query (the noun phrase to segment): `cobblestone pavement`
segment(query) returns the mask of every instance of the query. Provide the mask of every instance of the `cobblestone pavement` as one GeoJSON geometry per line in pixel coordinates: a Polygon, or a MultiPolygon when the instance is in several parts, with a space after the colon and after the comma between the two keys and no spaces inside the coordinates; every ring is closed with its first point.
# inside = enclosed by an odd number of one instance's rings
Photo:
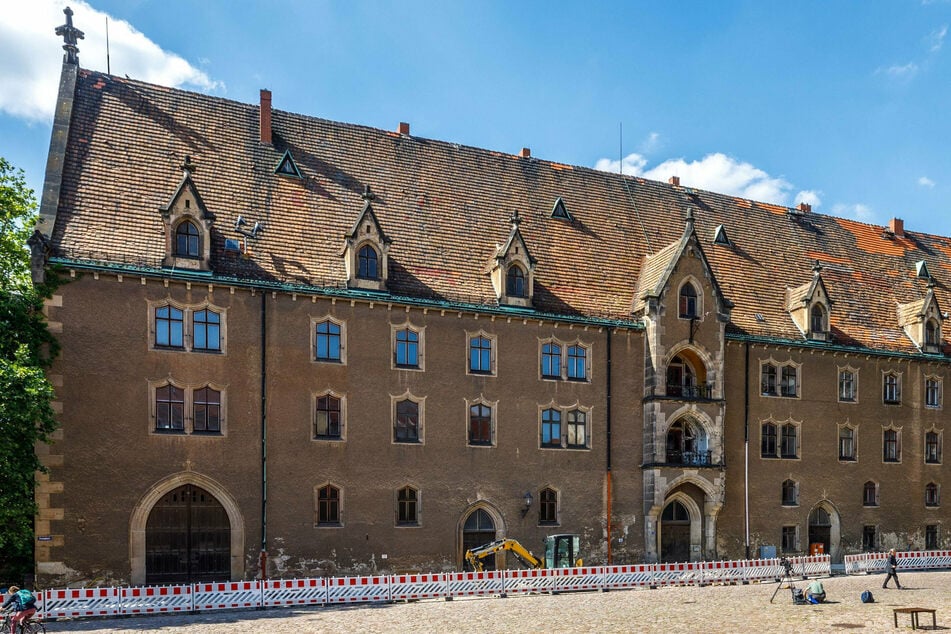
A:
{"type": "MultiPolygon", "coordinates": [[[[894,632],[893,607],[923,607],[937,609],[938,630],[951,630],[951,571],[900,573],[903,590],[880,588],[885,575],[823,578],[828,597],[827,604],[802,606],[793,604],[785,582],[771,602],[777,583],[723,586],[645,589],[446,601],[440,600],[361,606],[287,608],[250,611],[225,611],[186,615],[50,622],[48,632],[125,633],[160,632],[172,634],[221,634],[233,632],[267,633],[398,633],[488,632],[492,633],[535,632],[703,632],[753,632],[786,633],[847,631],[894,632]],[[869,589],[876,599],[870,604],[860,603],[861,591],[869,589]]],[[[910,629],[910,616],[899,614],[899,629],[910,629]]],[[[931,615],[921,615],[919,624],[931,628],[931,615]]],[[[795,580],[794,585],[805,590],[807,581],[795,580]]]]}

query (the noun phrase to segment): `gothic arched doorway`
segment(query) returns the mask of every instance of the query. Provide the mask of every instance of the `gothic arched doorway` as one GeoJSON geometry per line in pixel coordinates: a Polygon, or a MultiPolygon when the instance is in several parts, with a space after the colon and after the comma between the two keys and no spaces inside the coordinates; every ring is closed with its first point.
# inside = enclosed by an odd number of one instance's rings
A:
{"type": "Polygon", "coordinates": [[[664,509],[661,515],[661,527],[660,562],[683,562],[690,561],[691,530],[691,521],[689,511],[679,500],[672,500],[664,509]]]}
{"type": "Polygon", "coordinates": [[[145,534],[146,584],[158,584],[229,580],[231,576],[231,528],[228,514],[220,502],[206,490],[189,483],[169,491],[158,500],[149,512],[145,534]]]}
{"type": "MultiPolygon", "coordinates": [[[[496,540],[496,527],[490,515],[485,509],[477,508],[470,513],[464,522],[462,534],[463,555],[469,550],[489,543],[496,540]]],[[[482,560],[483,565],[485,570],[496,570],[496,562],[494,557],[488,557],[482,560]]],[[[469,563],[463,560],[464,570],[470,570],[469,563]]]]}
{"type": "Polygon", "coordinates": [[[830,555],[837,562],[840,554],[839,550],[840,528],[838,512],[826,502],[818,504],[809,514],[808,539],[809,549],[807,554],[819,553],[817,545],[821,544],[821,553],[830,555]]]}

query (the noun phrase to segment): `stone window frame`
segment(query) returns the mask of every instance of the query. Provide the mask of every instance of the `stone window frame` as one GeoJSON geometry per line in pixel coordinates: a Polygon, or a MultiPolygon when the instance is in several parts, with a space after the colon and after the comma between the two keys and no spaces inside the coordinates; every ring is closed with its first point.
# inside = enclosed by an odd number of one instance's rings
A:
{"type": "Polygon", "coordinates": [[[593,344],[585,342],[578,338],[568,341],[552,336],[545,338],[539,338],[538,349],[538,379],[544,381],[565,381],[575,383],[592,383],[592,368],[593,344]],[[584,371],[585,375],[583,378],[569,377],[569,358],[568,354],[569,348],[578,348],[584,350],[584,371]],[[545,374],[545,357],[555,358],[554,354],[545,352],[546,346],[558,346],[557,358],[559,365],[557,374],[545,374]]]}
{"type": "Polygon", "coordinates": [[[701,320],[703,313],[703,287],[695,277],[691,275],[687,275],[681,281],[677,290],[677,311],[678,319],[688,321],[701,320]],[[686,294],[685,291],[688,287],[695,293],[692,297],[686,294]],[[691,311],[691,299],[693,304],[691,311]]]}
{"type": "Polygon", "coordinates": [[[347,321],[328,314],[317,316],[314,315],[310,316],[310,357],[311,363],[318,364],[330,364],[347,365],[347,321]],[[331,323],[339,327],[339,358],[317,356],[317,346],[318,338],[317,327],[324,323],[331,323]]]}
{"type": "Polygon", "coordinates": [[[885,405],[901,405],[902,401],[902,372],[894,370],[882,370],[882,403],[885,405]],[[894,378],[894,384],[889,380],[894,378]]]}
{"type": "Polygon", "coordinates": [[[214,438],[227,436],[227,390],[225,385],[210,381],[192,383],[180,381],[168,375],[168,377],[148,381],[149,414],[148,418],[149,436],[171,436],[178,437],[182,436],[214,438]],[[157,416],[157,389],[170,385],[183,391],[183,430],[160,430],[156,428],[157,416]],[[194,393],[198,390],[208,388],[219,392],[219,431],[195,431],[194,426],[194,393]]]}
{"type": "Polygon", "coordinates": [[[786,507],[799,507],[799,482],[791,478],[787,478],[782,484],[781,506],[786,507]]]}
{"type": "Polygon", "coordinates": [[[552,401],[547,404],[538,406],[538,449],[562,451],[590,451],[592,444],[592,415],[594,408],[581,405],[577,402],[571,405],[558,406],[552,401]],[[568,445],[568,415],[572,412],[582,412],[585,416],[585,445],[568,445]],[[544,436],[543,432],[545,423],[543,414],[548,411],[556,411],[559,416],[559,440],[557,444],[553,442],[547,444],[543,442],[544,436]]]}
{"type": "Polygon", "coordinates": [[[781,526],[781,532],[780,549],[783,554],[797,553],[800,552],[800,528],[798,524],[781,526]]]}
{"type": "Polygon", "coordinates": [[[497,428],[498,422],[497,417],[499,400],[491,401],[481,395],[474,399],[465,399],[466,410],[465,419],[466,446],[476,448],[495,448],[497,445],[497,428]],[[472,442],[471,426],[472,416],[471,409],[476,406],[482,406],[490,409],[490,441],[487,443],[480,442],[476,443],[472,442]]]}
{"type": "Polygon", "coordinates": [[[858,454],[859,426],[846,421],[846,423],[837,424],[836,429],[837,434],[836,439],[836,444],[838,459],[839,462],[848,463],[854,463],[858,462],[858,454]],[[852,457],[843,457],[842,446],[842,430],[847,429],[852,430],[852,436],[851,440],[852,446],[852,457]]]}
{"type": "Polygon", "coordinates": [[[939,410],[943,408],[943,378],[934,374],[927,374],[924,378],[924,395],[923,402],[926,409],[939,410]]]}
{"type": "Polygon", "coordinates": [[[425,444],[425,406],[426,396],[422,397],[414,396],[408,389],[400,395],[390,395],[391,403],[391,417],[392,423],[391,444],[402,446],[421,446],[425,444]],[[416,413],[417,421],[416,429],[417,431],[417,436],[416,440],[397,440],[397,434],[398,406],[404,402],[413,402],[417,407],[416,413]]]}
{"type": "Polygon", "coordinates": [[[892,424],[882,427],[882,462],[885,464],[901,464],[902,460],[902,428],[892,424]],[[894,448],[895,458],[888,458],[887,448],[891,441],[888,440],[889,433],[895,433],[894,448]]]}
{"type": "Polygon", "coordinates": [[[925,486],[925,507],[929,509],[935,509],[940,507],[940,499],[941,487],[939,483],[930,480],[925,486]]]}
{"type": "MultiPolygon", "coordinates": [[[[497,362],[498,336],[481,329],[477,331],[466,331],[466,374],[476,376],[493,377],[497,376],[497,362]],[[475,339],[483,339],[489,342],[489,370],[485,371],[473,369],[472,359],[473,343],[475,339]]],[[[485,349],[480,346],[478,350],[485,349]]],[[[481,364],[481,353],[480,355],[480,366],[481,364]]]]}
{"type": "Polygon", "coordinates": [[[422,526],[422,508],[421,491],[418,487],[408,484],[397,489],[394,493],[396,508],[394,524],[395,528],[418,528],[422,526]],[[404,503],[408,509],[411,505],[413,513],[411,519],[403,519],[403,511],[404,503]],[[415,497],[411,500],[400,498],[405,491],[411,491],[415,497]]]}
{"type": "Polygon", "coordinates": [[[787,460],[801,460],[801,450],[803,442],[802,435],[802,423],[791,419],[779,423],[778,450],[780,459],[787,460]],[[794,452],[790,453],[785,450],[787,431],[791,429],[795,433],[791,434],[796,444],[794,452]]]}
{"type": "Polygon", "coordinates": [[[780,427],[778,423],[770,418],[760,423],[760,458],[770,460],[779,459],[780,455],[779,448],[779,431],[780,427]],[[767,436],[766,432],[767,428],[772,428],[772,434],[768,436],[772,438],[772,451],[767,453],[765,443],[767,436]]]}
{"type": "Polygon", "coordinates": [[[880,506],[880,488],[878,483],[873,480],[868,480],[863,483],[862,496],[862,506],[865,508],[876,508],[880,506]]]}
{"type": "Polygon", "coordinates": [[[537,525],[548,527],[561,525],[560,517],[561,503],[561,494],[560,490],[550,485],[546,485],[538,491],[538,508],[537,525]]]}
{"type": "Polygon", "coordinates": [[[846,364],[846,366],[837,366],[837,383],[836,385],[837,399],[838,403],[857,404],[859,401],[859,369],[846,364]],[[851,374],[852,398],[843,398],[843,392],[842,388],[843,380],[843,374],[851,374]]]}
{"type": "Polygon", "coordinates": [[[802,363],[797,363],[791,359],[781,362],[770,356],[769,359],[760,359],[760,396],[764,398],[776,398],[801,399],[802,393],[802,363]],[[791,367],[794,371],[795,394],[787,394],[784,384],[783,371],[791,367]],[[768,384],[765,380],[767,368],[772,370],[772,385],[768,384]]]}
{"type": "Polygon", "coordinates": [[[226,355],[228,338],[227,315],[229,309],[217,305],[208,300],[193,304],[186,303],[167,297],[157,300],[147,300],[148,322],[148,350],[158,352],[189,353],[219,355],[226,355]],[[156,345],[156,338],[158,333],[156,312],[163,307],[170,307],[182,312],[182,346],[177,346],[156,345]],[[194,347],[194,334],[195,330],[194,315],[205,310],[216,313],[219,318],[218,328],[219,334],[219,349],[194,347]]]}
{"type": "MultiPolygon", "coordinates": [[[[417,326],[408,320],[400,324],[390,324],[391,336],[391,369],[416,372],[425,372],[425,367],[426,350],[425,341],[425,326],[417,326]],[[399,336],[400,332],[413,332],[416,336],[416,364],[398,364],[397,362],[400,345],[399,336]]],[[[409,346],[409,341],[404,343],[409,346]]]]}
{"type": "Polygon", "coordinates": [[[941,465],[943,461],[943,430],[938,429],[932,424],[932,427],[926,430],[924,436],[924,462],[928,465],[941,465]],[[930,459],[930,448],[929,436],[933,434],[935,437],[935,454],[934,459],[930,459]]]}
{"type": "Polygon", "coordinates": [[[339,443],[346,442],[347,436],[347,398],[345,393],[341,393],[331,389],[327,389],[320,391],[312,391],[310,400],[312,413],[311,416],[310,441],[317,443],[339,443]],[[339,401],[339,419],[340,432],[339,436],[318,436],[316,432],[318,409],[318,400],[324,397],[330,397],[339,401]]]}
{"type": "Polygon", "coordinates": [[[345,497],[343,487],[336,484],[331,481],[326,481],[314,487],[314,520],[313,527],[317,529],[337,529],[345,527],[344,517],[345,507],[345,497]],[[322,511],[321,506],[322,500],[321,493],[324,489],[336,492],[336,518],[320,521],[322,511]]]}

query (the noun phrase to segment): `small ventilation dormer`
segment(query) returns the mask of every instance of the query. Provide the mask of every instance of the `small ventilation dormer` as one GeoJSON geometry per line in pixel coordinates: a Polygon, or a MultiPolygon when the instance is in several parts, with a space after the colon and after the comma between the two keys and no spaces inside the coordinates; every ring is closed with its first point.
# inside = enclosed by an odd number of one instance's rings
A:
{"type": "Polygon", "coordinates": [[[184,173],[182,180],[167,204],[159,208],[163,221],[165,233],[165,256],[163,260],[163,267],[202,271],[211,271],[211,231],[215,216],[205,206],[191,175],[197,170],[190,156],[186,156],[181,168],[184,173]]]}
{"type": "Polygon", "coordinates": [[[922,352],[930,354],[940,354],[942,350],[943,334],[942,336],[943,316],[934,293],[934,282],[930,281],[924,298],[905,304],[898,304],[898,317],[899,325],[905,333],[922,352]]]}
{"type": "Polygon", "coordinates": [[[523,307],[532,307],[534,276],[536,261],[530,254],[519,228],[521,220],[516,210],[510,220],[511,228],[505,244],[497,248],[495,256],[490,264],[489,271],[494,289],[500,305],[523,307]]]}
{"type": "Polygon", "coordinates": [[[391,241],[385,234],[373,210],[372,203],[375,197],[368,184],[362,197],[365,202],[360,215],[348,234],[345,235],[345,245],[341,255],[344,258],[348,287],[369,290],[385,291],[388,278],[388,253],[391,241]]]}
{"type": "Polygon", "coordinates": [[[290,150],[286,150],[282,158],[274,172],[276,174],[298,178],[302,178],[302,175],[291,154],[290,150]]]}
{"type": "Polygon", "coordinates": [[[572,217],[568,211],[562,198],[558,197],[555,202],[550,216],[553,218],[571,221],[572,217]]]}
{"type": "Polygon", "coordinates": [[[786,307],[795,324],[807,339],[815,341],[832,341],[830,321],[832,301],[828,294],[821,276],[822,265],[816,260],[813,270],[813,279],[808,283],[795,288],[787,289],[786,307]]]}
{"type": "Polygon", "coordinates": [[[713,243],[717,245],[726,246],[733,246],[729,238],[725,229],[724,225],[721,224],[716,227],[714,231],[713,243]]]}
{"type": "Polygon", "coordinates": [[[931,275],[925,262],[926,261],[922,260],[915,263],[916,270],[916,274],[918,278],[931,279],[931,275]]]}

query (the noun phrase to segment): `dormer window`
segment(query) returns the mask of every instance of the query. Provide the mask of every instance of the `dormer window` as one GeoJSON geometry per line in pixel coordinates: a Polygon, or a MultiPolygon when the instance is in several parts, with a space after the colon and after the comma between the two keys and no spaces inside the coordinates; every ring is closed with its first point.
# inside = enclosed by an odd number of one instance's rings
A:
{"type": "Polygon", "coordinates": [[[492,284],[500,305],[504,305],[528,308],[532,307],[535,260],[531,255],[519,228],[521,220],[516,210],[510,218],[511,228],[504,244],[498,245],[488,267],[488,271],[492,284]]]}
{"type": "Polygon", "coordinates": [[[515,264],[509,267],[506,277],[506,294],[512,297],[522,298],[526,297],[526,290],[525,275],[522,269],[519,265],[515,264]]]}
{"type": "Polygon", "coordinates": [[[215,216],[205,206],[193,180],[192,175],[196,167],[187,156],[183,165],[184,177],[167,204],[159,208],[165,229],[165,254],[162,265],[166,267],[203,271],[211,271],[211,231],[215,216]]]}
{"type": "Polygon", "coordinates": [[[698,294],[695,287],[692,283],[688,282],[681,287],[679,295],[679,317],[685,319],[693,319],[697,318],[699,314],[698,305],[698,294]]]}
{"type": "Polygon", "coordinates": [[[388,275],[388,251],[392,241],[386,236],[376,216],[371,203],[376,197],[367,186],[362,197],[365,202],[362,210],[353,226],[345,236],[345,246],[340,254],[344,260],[348,287],[368,290],[385,291],[388,275]]]}
{"type": "Polygon", "coordinates": [[[276,174],[300,178],[302,177],[301,173],[294,160],[289,150],[287,150],[282,158],[275,171],[276,174]]]}
{"type": "Polygon", "coordinates": [[[898,322],[911,341],[923,352],[929,354],[942,354],[942,328],[943,316],[934,293],[934,284],[933,280],[929,282],[927,291],[924,297],[906,304],[898,304],[898,322]]]}
{"type": "Polygon", "coordinates": [[[810,329],[812,333],[823,333],[827,332],[828,328],[825,310],[821,304],[815,304],[811,310],[811,318],[810,329]]]}
{"type": "Polygon", "coordinates": [[[183,257],[198,258],[201,252],[201,239],[199,230],[191,221],[185,220],[179,224],[176,230],[176,242],[175,255],[183,257]]]}
{"type": "Polygon", "coordinates": [[[357,277],[362,279],[375,280],[379,280],[379,271],[377,251],[371,245],[365,245],[360,248],[358,256],[358,268],[357,277]]]}

